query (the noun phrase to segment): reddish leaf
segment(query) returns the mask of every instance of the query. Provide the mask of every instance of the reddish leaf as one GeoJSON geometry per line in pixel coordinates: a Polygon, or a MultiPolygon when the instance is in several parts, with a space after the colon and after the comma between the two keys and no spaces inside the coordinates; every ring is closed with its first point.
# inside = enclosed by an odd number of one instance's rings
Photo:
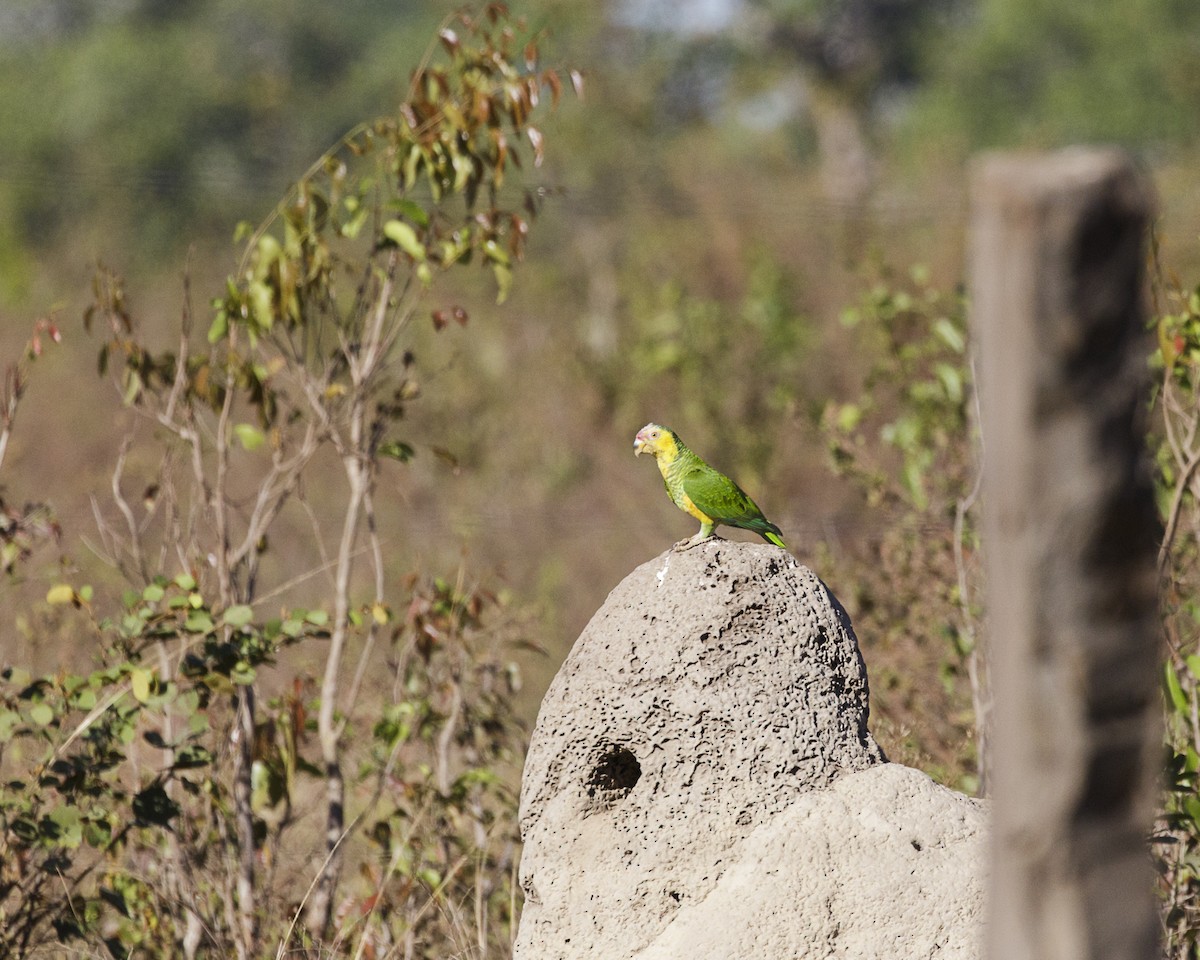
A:
{"type": "Polygon", "coordinates": [[[560,99],[562,87],[561,80],[557,72],[553,70],[546,70],[543,75],[543,80],[550,89],[552,98],[552,106],[557,107],[560,99]]]}

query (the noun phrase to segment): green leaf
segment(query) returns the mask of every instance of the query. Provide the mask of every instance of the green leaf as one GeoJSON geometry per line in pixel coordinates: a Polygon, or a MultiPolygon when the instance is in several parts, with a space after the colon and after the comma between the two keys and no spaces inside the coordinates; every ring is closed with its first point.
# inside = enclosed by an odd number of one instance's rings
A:
{"type": "Polygon", "coordinates": [[[45,703],[39,703],[32,706],[29,711],[29,717],[32,722],[40,726],[48,726],[55,720],[55,714],[53,708],[49,705],[45,703]]]}
{"type": "Polygon", "coordinates": [[[1170,702],[1178,713],[1186,713],[1189,708],[1188,699],[1183,690],[1172,662],[1168,660],[1165,665],[1165,686],[1170,702]]]}
{"type": "Polygon", "coordinates": [[[408,188],[414,184],[419,173],[420,166],[424,159],[420,145],[414,142],[410,147],[402,167],[401,183],[408,188]]]}
{"type": "Polygon", "coordinates": [[[377,451],[379,456],[397,460],[401,462],[407,462],[413,458],[415,450],[408,444],[398,441],[391,441],[380,444],[377,451]]]}
{"type": "Polygon", "coordinates": [[[51,605],[61,605],[73,603],[75,599],[75,591],[70,585],[61,583],[55,585],[50,588],[46,595],[46,602],[51,605]]]}
{"type": "Polygon", "coordinates": [[[275,297],[271,287],[261,280],[255,280],[249,284],[247,292],[251,302],[254,320],[262,330],[271,330],[275,317],[275,297]]]}
{"type": "Polygon", "coordinates": [[[160,602],[163,598],[165,594],[163,587],[157,584],[150,584],[145,587],[142,593],[142,599],[149,603],[154,604],[160,602]]]}
{"type": "Polygon", "coordinates": [[[252,684],[256,677],[256,673],[255,668],[245,661],[238,661],[230,672],[230,678],[233,683],[244,686],[252,684]]]}
{"type": "Polygon", "coordinates": [[[935,368],[938,378],[941,383],[947,397],[951,402],[957,404],[962,402],[963,396],[963,381],[959,370],[949,364],[939,363],[935,368]]]}
{"type": "Polygon", "coordinates": [[[863,417],[863,410],[858,404],[848,403],[839,406],[835,420],[838,430],[845,433],[851,433],[857,428],[863,417]]]}
{"type": "Polygon", "coordinates": [[[942,317],[935,321],[933,327],[935,333],[953,352],[961,354],[965,348],[965,338],[961,330],[946,318],[942,317]]]}
{"type": "Polygon", "coordinates": [[[225,610],[223,619],[227,625],[235,627],[241,627],[250,623],[253,618],[253,609],[248,605],[241,604],[231,606],[225,610]]]}
{"type": "Polygon", "coordinates": [[[266,276],[273,266],[282,256],[282,248],[279,241],[268,232],[259,238],[255,255],[255,275],[259,277],[266,276]]]}
{"type": "Polygon", "coordinates": [[[131,689],[136,700],[143,704],[148,702],[152,696],[153,676],[152,671],[142,668],[136,668],[130,672],[131,689]]]}
{"type": "Polygon", "coordinates": [[[1183,806],[1184,810],[1193,823],[1190,832],[1194,833],[1200,826],[1200,799],[1194,795],[1186,797],[1183,802],[1183,806]]]}
{"type": "Polygon", "coordinates": [[[262,446],[265,442],[266,438],[263,432],[251,424],[245,423],[238,423],[233,426],[233,433],[245,451],[251,452],[262,446]]]}
{"type": "Polygon", "coordinates": [[[282,623],[280,628],[282,633],[286,636],[293,638],[299,637],[303,631],[303,622],[296,619],[285,619],[282,623]]]}
{"type": "Polygon", "coordinates": [[[175,577],[174,582],[178,587],[186,591],[191,591],[195,589],[196,585],[195,579],[188,573],[181,573],[175,577]]]}
{"type": "Polygon", "coordinates": [[[126,383],[122,401],[125,406],[131,406],[136,402],[142,391],[143,382],[140,376],[136,372],[128,371],[126,377],[126,383]]]}
{"type": "Polygon", "coordinates": [[[431,891],[437,889],[441,881],[441,877],[437,870],[430,866],[426,866],[417,871],[417,876],[431,891]]]}
{"type": "Polygon", "coordinates": [[[24,687],[29,685],[32,681],[32,675],[28,669],[17,667],[12,667],[6,671],[6,676],[8,683],[15,687],[24,687]]]}
{"type": "Polygon", "coordinates": [[[384,235],[391,240],[405,253],[417,261],[422,263],[426,258],[426,249],[420,241],[414,228],[403,221],[394,219],[387,222],[383,228],[384,235]]]}
{"type": "Polygon", "coordinates": [[[252,809],[260,814],[275,807],[284,800],[288,793],[286,776],[271,764],[260,760],[254,760],[251,770],[251,784],[252,788],[251,803],[252,809]]]}
{"type": "Polygon", "coordinates": [[[429,216],[425,209],[417,203],[407,198],[398,198],[389,202],[388,206],[415,223],[423,229],[428,227],[430,222],[429,216]]]}
{"type": "Polygon", "coordinates": [[[497,304],[503,304],[506,300],[511,289],[513,278],[512,268],[500,263],[493,264],[493,272],[495,276],[497,287],[497,304]]]}
{"type": "Polygon", "coordinates": [[[370,212],[368,208],[364,206],[359,209],[341,224],[339,231],[341,235],[347,238],[352,239],[356,238],[367,221],[370,212]]]}
{"type": "Polygon", "coordinates": [[[483,250],[488,259],[494,263],[506,266],[510,266],[511,262],[510,258],[506,250],[494,239],[488,239],[483,246],[483,250]]]}
{"type": "Polygon", "coordinates": [[[223,309],[217,312],[210,327],[207,335],[207,339],[209,343],[214,345],[227,336],[229,329],[229,320],[228,313],[223,309]]]}
{"type": "Polygon", "coordinates": [[[70,849],[78,847],[82,841],[82,816],[78,808],[64,805],[56,808],[49,813],[48,819],[57,829],[57,845],[70,849]]]}
{"type": "Polygon", "coordinates": [[[195,610],[189,614],[184,625],[185,630],[192,633],[207,633],[212,631],[215,626],[211,618],[208,613],[202,610],[195,610]]]}

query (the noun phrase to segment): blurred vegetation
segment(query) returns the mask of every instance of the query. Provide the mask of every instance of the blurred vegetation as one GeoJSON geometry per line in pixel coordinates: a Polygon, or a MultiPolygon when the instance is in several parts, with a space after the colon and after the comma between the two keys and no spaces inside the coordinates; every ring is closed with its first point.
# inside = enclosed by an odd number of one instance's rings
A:
{"type": "Polygon", "coordinates": [[[361,118],[400,96],[404,65],[417,62],[440,14],[434,10],[382,0],[359,0],[332,8],[328,4],[271,2],[248,5],[229,0],[89,4],[62,0],[19,0],[6,6],[0,38],[0,83],[8,107],[0,114],[6,145],[0,165],[0,254],[6,295],[18,294],[30,264],[60,251],[85,258],[103,252],[174,266],[191,244],[227,237],[238,218],[257,218],[319,151],[361,118]]]}
{"type": "Polygon", "coordinates": [[[877,535],[864,538],[828,556],[829,576],[842,585],[858,631],[879,645],[881,663],[872,673],[875,730],[888,742],[893,760],[916,766],[970,794],[985,787],[986,732],[990,703],[984,660],[978,646],[982,591],[975,509],[981,478],[976,448],[974,376],[969,353],[965,297],[931,286],[928,269],[916,265],[904,276],[883,268],[866,281],[867,291],[842,314],[842,322],[859,334],[872,360],[857,399],[826,402],[819,424],[833,471],[861,496],[863,509],[881,518],[877,535]]]}
{"type": "Polygon", "coordinates": [[[1113,142],[1151,153],[1168,152],[1194,143],[1200,131],[1200,53],[1195,40],[1200,30],[1200,7],[1175,0],[1103,0],[1085,5],[1064,5],[1048,0],[981,0],[954,34],[954,43],[937,44],[931,63],[930,89],[921,106],[920,129],[922,136],[952,135],[966,148],[1006,145],[1050,146],[1081,142],[1113,142]]]}
{"type": "Polygon", "coordinates": [[[1200,607],[1197,603],[1200,569],[1200,481],[1197,476],[1200,449],[1200,286],[1186,285],[1159,263],[1154,286],[1156,348],[1152,358],[1158,377],[1153,400],[1157,419],[1150,442],[1157,466],[1158,494],[1165,532],[1159,556],[1163,614],[1167,648],[1164,679],[1166,754],[1163,807],[1154,848],[1161,881],[1165,947],[1169,957],[1192,957],[1200,947],[1200,643],[1200,607]]]}
{"type": "MultiPolygon", "coordinates": [[[[1068,9],[1046,0],[732,0],[726,5],[648,0],[527,0],[513,9],[587,77],[585,103],[569,97],[536,128],[554,146],[539,169],[521,281],[508,290],[512,235],[472,234],[473,257],[488,269],[459,275],[451,297],[424,300],[419,321],[404,327],[403,365],[375,452],[390,461],[379,473],[375,529],[397,646],[370,679],[398,694],[386,725],[362,736],[358,787],[380,777],[454,841],[422,851],[395,841],[416,819],[363,832],[386,859],[361,858],[348,902],[370,915],[385,870],[408,871],[397,917],[470,926],[482,883],[497,909],[479,955],[503,948],[502,872],[513,862],[504,784],[478,783],[460,796],[438,785],[431,759],[457,689],[482,690],[495,719],[465,718],[512,751],[513,712],[530,719],[552,670],[607,591],[632,567],[681,537],[680,517],[633,467],[628,442],[644,421],[668,422],[740,480],[849,609],[871,673],[873,725],[888,754],[965,790],[981,787],[975,720],[987,707],[986,673],[975,657],[978,628],[972,380],[962,297],[965,162],[973,150],[1114,139],[1133,150],[1157,176],[1174,271],[1200,276],[1200,212],[1190,158],[1200,131],[1200,7],[1178,0],[1109,1],[1068,9]],[[413,650],[427,628],[473,639],[465,658],[438,663],[413,650]],[[487,794],[489,854],[467,865],[454,830],[483,820],[472,799],[487,794]],[[525,690],[509,692],[509,646],[536,638],[552,655],[524,660],[525,690]],[[378,762],[400,731],[405,769],[378,762]],[[486,570],[487,589],[471,575],[438,579],[431,571],[486,570]]],[[[167,401],[182,319],[202,346],[229,333],[200,305],[220,299],[227,318],[301,309],[279,293],[294,267],[350,296],[354,283],[329,261],[291,259],[322,231],[353,223],[334,167],[311,162],[362,118],[395,111],[453,3],[441,1],[12,0],[0,8],[0,350],[13,359],[4,389],[0,562],[8,575],[0,661],[31,669],[9,675],[5,709],[40,736],[69,735],[110,692],[131,690],[142,662],[115,669],[96,651],[179,617],[192,592],[170,571],[152,569],[116,613],[93,604],[125,593],[110,534],[126,522],[108,495],[117,462],[131,513],[160,502],[162,458],[128,407],[90,391],[96,361],[78,326],[99,263],[101,317],[135,317],[138,349],[111,348],[105,359],[127,402],[152,387],[167,401]],[[231,289],[229,241],[243,220],[260,224],[304,171],[323,198],[302,215],[285,204],[277,231],[252,235],[231,289]]],[[[250,563],[284,589],[253,622],[228,624],[228,610],[247,601],[203,592],[197,609],[241,639],[269,637],[260,661],[220,665],[222,697],[251,669],[262,687],[256,847],[265,870],[279,870],[280,786],[304,771],[296,732],[313,718],[325,658],[305,639],[330,629],[305,615],[333,608],[328,555],[313,579],[296,581],[316,541],[337,539],[344,460],[323,452],[250,563]]],[[[1160,458],[1164,489],[1178,491],[1167,617],[1173,652],[1168,698],[1171,773],[1163,860],[1171,936],[1184,956],[1195,924],[1195,631],[1188,556],[1195,551],[1184,465],[1160,458]]],[[[407,269],[444,263],[454,230],[398,205],[369,228],[391,226],[377,249],[340,235],[338,257],[402,255],[407,269]]],[[[270,408],[262,389],[229,429],[238,455],[267,457],[295,405],[270,408]]],[[[130,710],[187,724],[191,692],[138,678],[130,710]]],[[[82,814],[11,813],[73,842],[100,837],[100,819],[82,814]]],[[[148,875],[100,900],[129,918],[164,912],[148,875]]],[[[368,562],[351,579],[357,630],[374,623],[375,572],[368,562]]],[[[235,801],[218,792],[181,812],[199,839],[235,801]]],[[[129,843],[147,857],[166,807],[142,804],[129,843]]],[[[1195,412],[1177,349],[1158,399],[1195,412]]],[[[239,522],[252,512],[250,474],[233,476],[239,522]]],[[[1190,297],[1178,283],[1159,315],[1188,316],[1190,297]]],[[[122,718],[90,747],[124,749],[122,718]]],[[[291,911],[302,893],[281,887],[262,902],[291,911]]],[[[314,376],[334,352],[325,341],[301,366],[314,376]]],[[[404,198],[426,209],[436,198],[427,179],[404,198]]],[[[187,792],[185,770],[170,768],[157,786],[187,792]]],[[[252,363],[234,376],[239,390],[264,384],[252,363]]],[[[209,721],[216,729],[237,715],[227,696],[209,721]]],[[[212,769],[230,775],[235,758],[213,749],[212,769]]]]}

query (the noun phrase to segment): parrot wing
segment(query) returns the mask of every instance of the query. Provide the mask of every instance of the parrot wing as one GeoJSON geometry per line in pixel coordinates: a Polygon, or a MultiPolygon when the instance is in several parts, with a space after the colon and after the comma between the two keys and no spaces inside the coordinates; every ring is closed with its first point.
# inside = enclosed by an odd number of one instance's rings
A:
{"type": "Polygon", "coordinates": [[[706,464],[701,463],[693,466],[683,475],[681,484],[684,491],[697,508],[717,522],[735,526],[741,526],[764,518],[757,506],[732,480],[706,464]]]}
{"type": "Polygon", "coordinates": [[[753,531],[777,546],[785,547],[779,528],[768,520],[750,497],[732,480],[699,460],[681,476],[681,487],[698,509],[717,523],[753,531]]]}

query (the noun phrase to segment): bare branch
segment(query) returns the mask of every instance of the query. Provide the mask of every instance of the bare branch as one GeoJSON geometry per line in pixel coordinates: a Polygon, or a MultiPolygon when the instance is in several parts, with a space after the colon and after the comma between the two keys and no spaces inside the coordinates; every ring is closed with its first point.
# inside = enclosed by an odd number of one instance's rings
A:
{"type": "Polygon", "coordinates": [[[121,489],[121,482],[127,457],[133,441],[132,433],[127,433],[122,439],[111,476],[111,491],[114,503],[125,521],[128,533],[127,544],[134,570],[139,580],[143,582],[149,579],[145,567],[139,527],[132,510],[121,489]]]}
{"type": "MultiPolygon", "coordinates": [[[[374,575],[374,606],[382,606],[385,598],[385,574],[382,547],[378,533],[372,490],[370,485],[364,496],[364,509],[369,541],[369,547],[374,575]]],[[[372,655],[379,627],[373,612],[369,620],[367,633],[357,667],[345,701],[350,704],[357,703],[359,695],[372,655]]],[[[340,739],[348,719],[344,717],[342,722],[338,727],[337,734],[340,739]]]]}
{"type": "Polygon", "coordinates": [[[1171,503],[1167,513],[1164,533],[1159,552],[1157,565],[1159,576],[1163,575],[1177,531],[1184,497],[1188,490],[1200,464],[1200,448],[1191,453],[1179,476],[1174,487],[1171,503]]]}

